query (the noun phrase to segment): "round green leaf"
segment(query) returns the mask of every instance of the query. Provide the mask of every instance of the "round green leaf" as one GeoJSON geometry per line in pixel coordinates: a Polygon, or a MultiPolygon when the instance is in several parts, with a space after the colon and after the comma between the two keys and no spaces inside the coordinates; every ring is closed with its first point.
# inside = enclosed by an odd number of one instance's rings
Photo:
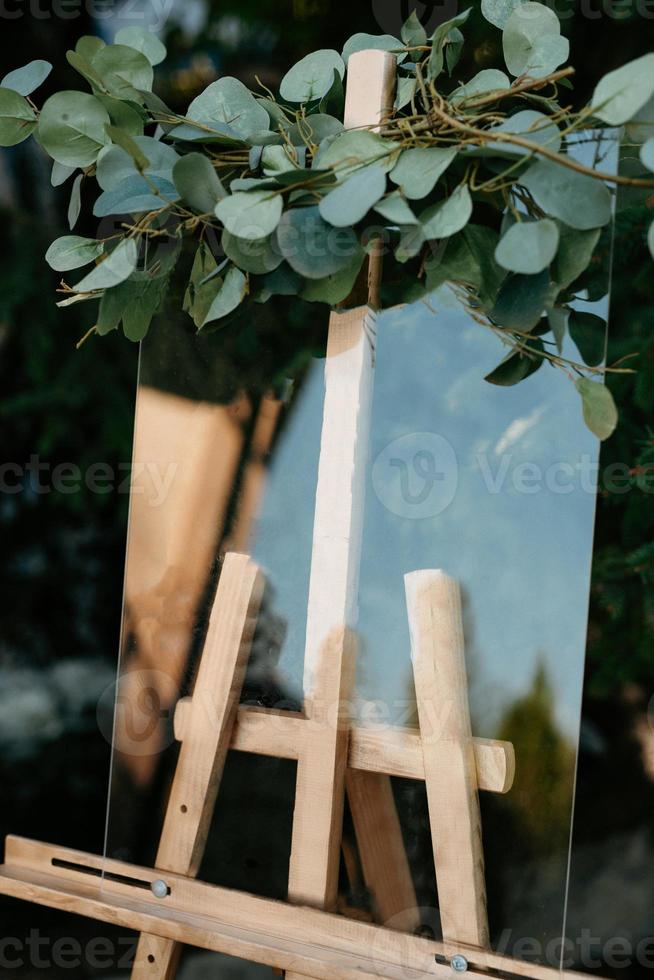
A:
{"type": "Polygon", "coordinates": [[[380,165],[387,171],[393,167],[397,158],[397,146],[374,133],[365,130],[344,132],[337,136],[327,145],[320,148],[314,160],[313,168],[320,170],[332,168],[343,176],[365,164],[376,163],[380,165]]]}
{"type": "Polygon", "coordinates": [[[186,118],[211,125],[216,124],[226,126],[240,138],[247,139],[250,135],[269,128],[269,118],[265,108],[257,101],[244,84],[232,77],[224,77],[211,84],[197,97],[190,103],[186,118]]]}
{"type": "Polygon", "coordinates": [[[96,36],[86,35],[79,38],[75,46],[75,52],[87,61],[91,61],[98,51],[106,46],[106,42],[96,36]]]}
{"type": "Polygon", "coordinates": [[[485,19],[500,29],[504,29],[513,11],[526,0],[482,0],[481,5],[481,10],[485,19]]]}
{"type": "Polygon", "coordinates": [[[34,60],[25,66],[7,74],[0,83],[1,87],[11,89],[23,96],[28,96],[42,84],[52,71],[52,66],[49,62],[41,60],[34,60]]]}
{"type": "Polygon", "coordinates": [[[432,147],[434,148],[413,148],[403,151],[397,163],[391,173],[391,179],[394,183],[399,185],[404,196],[412,201],[422,199],[431,193],[440,177],[444,173],[457,155],[456,147],[446,148],[432,147]]]}
{"type": "Polygon", "coordinates": [[[248,286],[246,277],[240,269],[232,266],[227,273],[218,292],[209,309],[204,321],[203,326],[208,323],[225,317],[237,309],[247,294],[248,286]]]}
{"type": "Polygon", "coordinates": [[[258,275],[263,275],[275,270],[283,262],[283,257],[273,236],[253,241],[238,238],[224,229],[222,237],[222,244],[224,252],[236,266],[247,272],[258,275]]]}
{"type": "Polygon", "coordinates": [[[96,240],[75,236],[63,236],[54,241],[46,252],[46,260],[52,269],[59,271],[67,271],[81,267],[93,261],[104,252],[104,243],[96,240]]]}
{"type": "Polygon", "coordinates": [[[402,195],[400,191],[395,191],[387,196],[375,206],[375,210],[390,223],[401,226],[419,225],[418,220],[402,195]]]}
{"type": "Polygon", "coordinates": [[[517,274],[508,276],[502,284],[495,304],[490,313],[492,320],[504,328],[528,332],[539,323],[550,296],[549,273],[545,270],[537,275],[527,275],[517,274]]]}
{"type": "Polygon", "coordinates": [[[278,242],[283,256],[295,271],[306,278],[313,279],[322,279],[339,272],[348,267],[360,250],[360,245],[352,228],[336,229],[323,220],[317,206],[294,208],[286,211],[281,219],[277,232],[278,242]]]}
{"type": "Polygon", "coordinates": [[[115,37],[115,43],[133,48],[142,53],[153,66],[159,64],[166,58],[167,52],[166,48],[156,35],[140,27],[134,26],[128,26],[119,30],[115,37]]]}
{"type": "MultiPolygon", "coordinates": [[[[404,24],[401,31],[402,42],[408,47],[416,47],[425,46],[427,42],[427,33],[424,27],[420,21],[415,10],[413,10],[404,24]]],[[[418,51],[415,56],[415,60],[419,60],[420,54],[418,51]]]]}
{"type": "Polygon", "coordinates": [[[576,345],[585,364],[589,366],[596,366],[604,361],[606,350],[607,325],[605,320],[595,314],[573,310],[570,315],[568,324],[570,336],[576,345]]]}
{"type": "Polygon", "coordinates": [[[75,287],[75,291],[81,293],[110,288],[128,279],[136,268],[138,257],[137,245],[133,239],[127,239],[120,242],[112,252],[83,279],[75,287]]]}
{"type": "MultiPolygon", "coordinates": [[[[548,116],[535,110],[527,109],[518,112],[490,130],[491,133],[504,133],[521,136],[533,143],[546,147],[557,153],[560,149],[562,140],[559,128],[548,116]]],[[[487,143],[488,149],[505,154],[527,155],[531,150],[499,140],[487,143]]]]}
{"type": "Polygon", "coordinates": [[[226,197],[215,206],[215,214],[231,234],[239,238],[250,241],[268,237],[276,229],[282,215],[283,203],[281,194],[263,190],[236,192],[226,197]]]}
{"type": "Polygon", "coordinates": [[[283,100],[293,103],[304,103],[321,99],[331,90],[335,71],[343,78],[345,73],[345,66],[342,58],[335,50],[324,49],[309,54],[294,66],[283,78],[280,87],[280,94],[283,100]]]}
{"type": "MultiPolygon", "coordinates": [[[[140,173],[133,157],[123,147],[114,144],[101,150],[97,162],[97,181],[102,190],[109,191],[119,188],[123,181],[140,173]]],[[[132,140],[147,162],[142,171],[149,176],[162,178],[170,182],[173,177],[173,169],[180,158],[173,148],[162,142],[146,136],[137,136],[132,140]]]]}
{"type": "Polygon", "coordinates": [[[649,170],[654,171],[654,137],[647,140],[648,141],[641,146],[640,157],[642,162],[649,170]]]}
{"type": "Polygon", "coordinates": [[[341,303],[349,297],[355,285],[366,254],[362,250],[355,254],[350,264],[340,271],[332,275],[320,280],[313,279],[307,280],[300,295],[305,301],[325,303],[334,306],[341,303]]]}
{"type": "Polygon", "coordinates": [[[69,166],[86,167],[94,163],[102,147],[109,142],[105,127],[110,124],[110,117],[102,105],[94,96],[84,93],[72,91],[63,91],[52,96],[43,106],[38,125],[38,138],[46,151],[55,161],[69,166]]]}
{"type": "MultiPolygon", "coordinates": [[[[517,352],[511,354],[494,370],[485,377],[486,382],[499,386],[508,387],[516,385],[538,371],[543,366],[543,358],[531,352],[527,353],[517,352]]],[[[545,347],[540,340],[532,340],[529,345],[534,351],[543,352],[545,347]]]]}
{"type": "Polygon", "coordinates": [[[601,229],[593,229],[582,231],[570,228],[562,224],[560,228],[560,240],[558,252],[552,270],[552,276],[554,280],[561,289],[567,288],[583,273],[590,263],[601,234],[601,229]]]}
{"type": "Polygon", "coordinates": [[[76,167],[71,167],[60,164],[55,160],[52,167],[51,180],[52,187],[56,187],[62,185],[71,176],[75,173],[76,167]]]}
{"type": "Polygon", "coordinates": [[[178,200],[179,196],[175,187],[171,181],[157,176],[146,178],[137,174],[126,178],[116,188],[104,192],[94,203],[93,214],[97,217],[102,217],[114,214],[135,214],[161,210],[169,204],[178,200]]]}
{"type": "Polygon", "coordinates": [[[177,160],[173,169],[173,179],[176,187],[182,197],[189,206],[201,214],[207,214],[213,212],[218,202],[226,196],[226,191],[208,157],[200,153],[191,153],[177,160]]]}
{"type": "Polygon", "coordinates": [[[133,103],[129,103],[108,95],[99,94],[95,96],[109,114],[112,124],[120,129],[127,135],[132,137],[142,136],[144,131],[145,119],[140,107],[133,103]]]}
{"type": "Polygon", "coordinates": [[[379,50],[395,52],[398,63],[404,62],[408,53],[402,50],[405,46],[403,42],[397,38],[391,35],[374,35],[366,33],[357,33],[348,40],[344,47],[342,55],[343,61],[347,64],[351,55],[364,50],[379,50]]]}
{"type": "Polygon", "coordinates": [[[545,5],[528,0],[513,11],[506,24],[503,35],[503,48],[506,65],[513,76],[527,74],[535,78],[544,77],[553,71],[569,57],[569,41],[560,34],[560,25],[557,15],[545,5]]]}
{"type": "Polygon", "coordinates": [[[93,69],[102,79],[109,93],[115,97],[127,99],[138,98],[138,90],[151,90],[154,76],[152,66],[144,54],[127,45],[113,44],[100,49],[94,56],[91,63],[93,69]]]}
{"type": "Polygon", "coordinates": [[[615,432],[619,419],[617,409],[612,395],[609,389],[601,382],[594,381],[583,377],[576,382],[576,386],[582,398],[584,419],[589,429],[601,440],[607,440],[615,432]]]}
{"type": "Polygon", "coordinates": [[[0,146],[10,147],[17,144],[28,138],[37,126],[36,115],[24,97],[10,89],[0,88],[0,146]]]}
{"type": "Polygon", "coordinates": [[[446,200],[427,209],[420,217],[425,237],[428,240],[447,238],[464,228],[471,216],[473,206],[471,196],[467,185],[462,182],[446,200]]]}
{"type": "Polygon", "coordinates": [[[629,121],[641,110],[654,94],[654,53],[649,53],[607,74],[596,87],[590,104],[596,117],[611,125],[621,125],[629,121]]]}
{"type": "Polygon", "coordinates": [[[611,220],[612,206],[611,194],[603,182],[547,160],[542,160],[532,165],[519,180],[530,192],[539,206],[546,214],[559,219],[571,227],[583,230],[601,227],[605,225],[611,220]]]}
{"type": "Polygon", "coordinates": [[[456,102],[493,91],[505,90],[510,88],[511,83],[507,75],[502,71],[495,69],[486,69],[481,71],[468,82],[456,89],[450,97],[451,102],[456,102]]]}
{"type": "Polygon", "coordinates": [[[549,219],[532,222],[521,221],[514,224],[501,239],[495,251],[495,258],[498,264],[509,271],[525,274],[536,274],[548,267],[556,255],[559,243],[559,229],[555,222],[549,219]]]}
{"type": "Polygon", "coordinates": [[[319,207],[322,218],[329,223],[340,228],[348,227],[363,219],[368,212],[386,193],[386,171],[378,165],[369,165],[344,181],[321,200],[319,207]]]}

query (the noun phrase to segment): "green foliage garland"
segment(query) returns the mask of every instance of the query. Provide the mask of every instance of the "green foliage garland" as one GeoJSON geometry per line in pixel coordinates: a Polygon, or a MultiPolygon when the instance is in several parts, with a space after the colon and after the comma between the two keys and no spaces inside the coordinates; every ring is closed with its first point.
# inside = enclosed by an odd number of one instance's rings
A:
{"type": "MultiPolygon", "coordinates": [[[[562,100],[574,70],[562,67],[569,51],[555,13],[532,0],[482,0],[482,14],[501,31],[507,70],[485,69],[463,84],[455,76],[469,9],[438,27],[430,39],[414,13],[403,26],[401,37],[354,35],[341,52],[323,50],[307,55],[284,76],[278,96],[262,87],[255,95],[235,78],[220,78],[192,101],[185,116],[174,113],[152,92],[154,69],[167,53],[156,37],[133,27],[120,32],[111,46],[94,37],[83,37],[66,57],[92,90],[55,93],[39,111],[30,97],[51,69],[39,60],[6,75],[0,84],[0,145],[12,146],[33,135],[53,160],[52,185],[73,179],[69,217],[71,233],[80,214],[82,182],[93,177],[101,190],[92,209],[101,229],[95,240],[71,234],[55,240],[45,256],[53,269],[66,273],[94,264],[74,286],[62,281],[60,306],[99,299],[92,332],[102,335],[121,327],[129,340],[142,340],[165,297],[185,238],[195,239],[196,251],[183,305],[198,330],[220,327],[246,302],[262,303],[274,296],[291,296],[341,309],[356,298],[354,288],[368,251],[383,245],[386,267],[379,308],[421,300],[448,282],[480,325],[497,333],[508,354],[486,380],[497,385],[515,385],[547,362],[567,372],[581,393],[585,421],[601,440],[613,434],[618,419],[612,396],[602,383],[605,322],[573,309],[575,299],[599,299],[596,253],[609,232],[615,205],[615,185],[627,185],[646,202],[654,185],[654,52],[601,78],[589,105],[575,113],[562,100]],[[380,128],[345,131],[342,122],[347,63],[354,53],[371,47],[393,52],[398,62],[396,106],[380,128]],[[639,147],[639,172],[627,177],[601,172],[601,155],[615,137],[615,127],[625,127],[626,141],[639,147]],[[596,145],[595,164],[582,165],[574,149],[591,132],[596,145]],[[586,362],[574,363],[561,355],[568,331],[586,362]]],[[[654,222],[647,239],[654,256],[654,222]]]]}

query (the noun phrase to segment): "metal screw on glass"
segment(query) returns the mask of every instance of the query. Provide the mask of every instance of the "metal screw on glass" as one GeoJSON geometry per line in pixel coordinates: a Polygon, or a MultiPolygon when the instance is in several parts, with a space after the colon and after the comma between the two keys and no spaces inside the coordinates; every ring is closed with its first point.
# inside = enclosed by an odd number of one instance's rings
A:
{"type": "Polygon", "coordinates": [[[450,963],[452,970],[457,973],[465,973],[468,969],[469,965],[467,959],[462,955],[458,954],[453,956],[450,963]]]}
{"type": "Polygon", "coordinates": [[[151,882],[151,890],[154,896],[160,899],[167,897],[169,893],[169,889],[167,883],[163,880],[159,879],[151,882]]]}

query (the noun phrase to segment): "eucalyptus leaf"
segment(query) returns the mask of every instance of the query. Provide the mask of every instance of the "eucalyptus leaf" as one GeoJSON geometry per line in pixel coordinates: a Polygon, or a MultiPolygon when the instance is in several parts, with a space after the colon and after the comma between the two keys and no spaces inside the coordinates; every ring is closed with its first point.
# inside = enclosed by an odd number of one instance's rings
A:
{"type": "Polygon", "coordinates": [[[102,77],[93,67],[92,63],[76,51],[68,51],[66,55],[67,60],[72,67],[87,81],[92,88],[95,95],[102,94],[109,95],[109,89],[102,77]]]}
{"type": "Polygon", "coordinates": [[[153,66],[161,63],[166,57],[167,53],[166,48],[154,33],[143,28],[135,26],[126,26],[119,30],[115,37],[115,43],[133,48],[142,53],[153,66]]]}
{"type": "Polygon", "coordinates": [[[263,275],[275,270],[283,262],[283,257],[277,245],[276,239],[272,235],[267,238],[250,241],[234,236],[224,229],[222,239],[222,246],[227,257],[242,270],[257,275],[263,275]]]}
{"type": "Polygon", "coordinates": [[[400,191],[395,191],[376,204],[374,210],[380,214],[385,219],[393,224],[406,226],[419,224],[418,220],[400,191]]]}
{"type": "Polygon", "coordinates": [[[577,347],[585,364],[592,367],[599,365],[604,359],[606,351],[607,327],[606,321],[595,314],[573,310],[570,314],[568,327],[570,335],[577,347]]]}
{"type": "Polygon", "coordinates": [[[138,104],[127,102],[109,95],[97,94],[96,97],[109,114],[113,126],[117,127],[130,137],[139,137],[143,135],[146,120],[144,110],[138,104]]]}
{"type": "Polygon", "coordinates": [[[335,116],[342,117],[344,112],[345,98],[345,91],[343,83],[343,78],[338,70],[334,68],[332,78],[332,84],[329,90],[320,103],[320,113],[329,116],[335,116]]]}
{"type": "Polygon", "coordinates": [[[266,176],[274,176],[288,172],[297,172],[298,168],[298,163],[290,158],[287,146],[271,146],[263,149],[262,160],[263,171],[266,176]]]}
{"type": "Polygon", "coordinates": [[[570,228],[562,223],[559,227],[560,233],[560,239],[558,252],[552,268],[552,275],[554,280],[561,289],[569,287],[588,267],[598,243],[601,233],[601,229],[579,230],[570,228]]]}
{"type": "Polygon", "coordinates": [[[87,167],[95,162],[100,151],[109,141],[105,126],[110,125],[110,117],[100,102],[94,96],[84,93],[72,91],[64,91],[56,94],[46,101],[41,112],[38,125],[38,134],[39,140],[46,151],[54,160],[65,165],[79,167],[87,167]]]}
{"type": "Polygon", "coordinates": [[[490,313],[491,319],[501,327],[527,333],[538,324],[547,305],[550,294],[550,282],[548,270],[535,275],[526,275],[518,274],[510,275],[502,284],[495,304],[490,313]]]}
{"type": "Polygon", "coordinates": [[[100,38],[95,36],[86,35],[79,38],[75,46],[75,53],[79,54],[81,57],[90,62],[100,49],[106,46],[106,42],[100,38]]]}
{"type": "Polygon", "coordinates": [[[344,132],[344,127],[340,120],[324,113],[314,113],[298,120],[295,124],[287,128],[288,140],[296,147],[303,145],[319,145],[324,140],[344,132]]]}
{"type": "Polygon", "coordinates": [[[343,228],[348,227],[361,221],[372,207],[382,198],[386,191],[386,173],[383,167],[372,164],[354,174],[322,198],[319,207],[320,213],[323,219],[336,227],[343,228]]]}
{"type": "Polygon", "coordinates": [[[401,236],[394,254],[397,261],[401,263],[405,263],[416,256],[419,255],[426,241],[425,231],[420,223],[416,225],[413,224],[400,226],[401,236]]]}
{"type": "Polygon", "coordinates": [[[602,227],[611,220],[612,208],[612,200],[610,192],[602,181],[577,172],[548,160],[541,160],[531,166],[519,181],[525,186],[541,209],[549,215],[558,219],[573,228],[584,230],[602,227]]]}
{"type": "Polygon", "coordinates": [[[116,188],[103,192],[96,201],[93,210],[94,217],[103,217],[114,214],[137,214],[160,210],[180,199],[173,182],[157,176],[147,177],[136,175],[124,179],[116,188]]]}
{"type": "Polygon", "coordinates": [[[575,383],[582,399],[584,419],[589,429],[602,441],[607,440],[615,432],[619,420],[616,406],[611,392],[603,383],[585,378],[581,378],[575,383]]]}
{"type": "Polygon", "coordinates": [[[427,240],[447,238],[464,228],[471,216],[473,206],[469,190],[466,184],[462,182],[446,200],[430,207],[419,217],[427,240]]]}
{"type": "Polygon", "coordinates": [[[53,162],[51,177],[51,184],[54,188],[60,186],[64,183],[75,173],[76,167],[71,167],[60,164],[56,161],[53,162]]]}
{"type": "Polygon", "coordinates": [[[397,82],[397,88],[394,108],[399,111],[407,106],[413,99],[417,91],[418,86],[417,79],[412,77],[407,77],[399,76],[397,82]]]}
{"type": "Polygon", "coordinates": [[[248,145],[244,138],[240,137],[237,131],[227,124],[218,122],[207,122],[196,120],[178,124],[169,130],[170,138],[181,141],[205,143],[210,144],[214,143],[224,147],[242,148],[248,145]]]}
{"type": "Polygon", "coordinates": [[[350,264],[343,269],[323,279],[315,280],[308,280],[300,294],[301,298],[309,302],[325,303],[334,306],[344,301],[350,296],[358,278],[364,259],[364,252],[360,251],[354,255],[350,264]]]}
{"type": "Polygon", "coordinates": [[[529,342],[529,347],[537,352],[537,354],[517,352],[511,354],[493,371],[485,377],[485,381],[498,386],[514,386],[533,374],[542,367],[543,359],[537,355],[545,350],[540,339],[529,342]]]}
{"type": "Polygon", "coordinates": [[[204,154],[196,153],[191,153],[182,157],[175,162],[172,173],[175,186],[183,199],[192,209],[202,214],[213,213],[215,208],[219,201],[226,197],[227,193],[209,159],[204,154]]]}
{"type": "Polygon", "coordinates": [[[284,213],[277,230],[277,236],[280,250],[293,270],[308,279],[322,279],[342,271],[351,264],[361,248],[352,228],[336,229],[323,220],[317,206],[292,208],[284,213]]]}
{"type": "Polygon", "coordinates": [[[37,118],[32,108],[23,96],[10,89],[0,88],[0,146],[9,147],[20,143],[29,137],[37,127],[37,118]]]}
{"type": "Polygon", "coordinates": [[[417,200],[425,198],[432,192],[438,180],[457,156],[457,149],[453,147],[443,148],[432,147],[428,148],[413,148],[403,151],[390,176],[392,181],[399,185],[404,196],[410,200],[417,200]]]}
{"type": "Polygon", "coordinates": [[[41,60],[34,60],[25,66],[10,72],[0,82],[0,87],[10,89],[23,96],[29,96],[43,83],[52,71],[52,66],[49,62],[41,60]]]}
{"type": "Polygon", "coordinates": [[[474,291],[478,305],[485,310],[491,309],[495,302],[502,282],[506,277],[506,272],[495,262],[494,255],[499,238],[497,232],[490,228],[469,223],[461,232],[447,241],[445,249],[429,258],[426,263],[426,274],[427,286],[430,292],[437,289],[446,282],[456,282],[464,284],[474,291]]]}
{"type": "Polygon", "coordinates": [[[496,69],[484,69],[478,73],[468,82],[458,87],[450,97],[450,101],[454,103],[473,98],[479,95],[494,91],[504,91],[510,88],[511,82],[505,73],[496,69]]]}
{"type": "Polygon", "coordinates": [[[557,15],[543,4],[527,1],[513,11],[504,27],[503,38],[504,58],[510,73],[515,76],[527,74],[536,79],[546,76],[567,60],[569,53],[569,41],[560,34],[560,25],[557,15]]]}
{"type": "Polygon", "coordinates": [[[431,39],[432,49],[428,65],[428,76],[431,81],[435,80],[441,73],[444,67],[444,50],[450,36],[452,30],[461,26],[466,22],[471,12],[472,8],[468,9],[438,26],[431,39]]]}
{"type": "Polygon", "coordinates": [[[59,271],[67,271],[78,268],[90,263],[104,253],[104,242],[77,236],[64,236],[55,240],[50,246],[46,253],[46,260],[52,269],[59,271]]]}
{"type": "Polygon", "coordinates": [[[113,44],[99,49],[90,62],[93,70],[100,76],[110,95],[119,98],[139,100],[139,90],[151,90],[154,76],[152,66],[144,54],[127,45],[113,44]]]}
{"type": "Polygon", "coordinates": [[[267,130],[269,126],[269,118],[266,109],[259,103],[242,82],[232,77],[224,77],[211,84],[191,102],[187,114],[188,119],[204,123],[211,127],[216,124],[228,127],[226,134],[235,133],[238,138],[246,139],[252,134],[262,130],[267,130]]]}
{"type": "Polygon", "coordinates": [[[486,20],[502,30],[504,29],[511,15],[516,8],[527,0],[482,0],[481,5],[481,11],[486,20]]]}
{"type": "Polygon", "coordinates": [[[223,318],[236,310],[247,294],[248,287],[247,278],[240,269],[232,266],[228,271],[209,309],[202,326],[210,322],[223,318]]]}
{"type": "Polygon", "coordinates": [[[118,189],[125,180],[139,175],[138,162],[140,161],[143,174],[151,178],[159,178],[171,183],[173,179],[173,170],[180,158],[171,146],[147,136],[139,136],[132,139],[133,147],[130,153],[124,146],[112,145],[105,148],[98,155],[96,177],[101,190],[110,191],[118,189]],[[139,161],[134,158],[138,153],[139,161]]]}
{"type": "Polygon", "coordinates": [[[266,302],[273,296],[277,295],[290,296],[297,296],[303,288],[304,280],[284,261],[276,270],[261,277],[259,281],[260,287],[257,302],[266,302]]]}
{"type": "Polygon", "coordinates": [[[648,53],[609,73],[603,77],[596,87],[590,105],[595,116],[610,125],[621,125],[632,119],[649,101],[654,94],[654,53],[648,53]]]}
{"type": "Polygon", "coordinates": [[[372,132],[364,130],[346,131],[337,136],[325,147],[321,147],[314,160],[313,167],[320,170],[334,168],[342,177],[363,165],[376,162],[388,171],[394,166],[397,156],[398,150],[396,145],[372,132]]]}
{"type": "Polygon", "coordinates": [[[460,59],[463,49],[464,41],[464,37],[461,31],[455,27],[450,32],[447,38],[447,42],[445,46],[445,57],[448,74],[451,76],[460,59]]]}
{"type": "Polygon", "coordinates": [[[277,227],[282,216],[283,202],[281,194],[263,190],[236,192],[226,197],[215,206],[215,214],[230,233],[242,239],[251,241],[268,237],[277,227]]]}
{"type": "MultiPolygon", "coordinates": [[[[126,304],[122,316],[122,323],[124,336],[133,342],[139,342],[144,339],[148,332],[152,319],[161,308],[168,286],[168,278],[164,276],[157,276],[144,282],[140,281],[134,285],[138,286],[133,293],[131,301],[126,304]]],[[[129,280],[121,286],[133,285],[129,280]]]]}
{"type": "MultiPolygon", "coordinates": [[[[505,133],[522,137],[533,143],[546,147],[554,152],[559,152],[562,141],[561,132],[556,124],[546,115],[536,110],[529,109],[518,112],[490,130],[489,133],[505,133]]],[[[521,155],[525,155],[531,152],[529,149],[497,139],[487,144],[487,149],[502,153],[521,155]]]]}
{"type": "Polygon", "coordinates": [[[304,103],[323,99],[332,89],[334,70],[343,79],[345,72],[345,63],[337,51],[329,49],[324,49],[309,54],[289,70],[282,80],[280,87],[280,96],[286,101],[293,103],[304,103]]]}
{"type": "Polygon", "coordinates": [[[214,279],[213,275],[218,268],[217,263],[211,251],[205,242],[201,242],[197,248],[189,282],[183,301],[183,309],[192,318],[196,328],[200,329],[203,324],[213,301],[222,284],[220,280],[214,279]]]}
{"type": "Polygon", "coordinates": [[[562,354],[565,339],[567,331],[570,312],[567,308],[561,307],[555,307],[547,311],[547,315],[549,327],[555,338],[559,354],[562,354]]]}
{"type": "MultiPolygon", "coordinates": [[[[427,32],[418,17],[415,10],[412,10],[408,18],[402,27],[401,36],[403,42],[406,47],[421,47],[427,45],[427,32]]],[[[421,52],[415,52],[412,56],[413,60],[419,60],[421,56],[421,52]]]]}
{"type": "Polygon", "coordinates": [[[502,238],[495,251],[495,258],[499,265],[511,272],[526,274],[536,274],[547,268],[555,257],[559,244],[559,228],[550,218],[532,222],[522,221],[513,224],[502,238]]]}
{"type": "Polygon", "coordinates": [[[342,57],[343,61],[347,64],[351,56],[356,53],[366,50],[378,50],[394,52],[398,63],[404,62],[408,54],[402,50],[404,46],[403,42],[397,38],[391,35],[374,35],[366,33],[357,33],[350,38],[345,45],[343,50],[342,57]]]}
{"type": "Polygon", "coordinates": [[[69,229],[73,230],[78,221],[81,210],[81,189],[84,177],[84,174],[79,174],[75,179],[72,186],[67,213],[67,217],[69,229]]]}
{"type": "Polygon", "coordinates": [[[150,165],[150,162],[140,147],[130,135],[124,132],[118,127],[112,125],[107,127],[107,133],[114,143],[124,151],[132,160],[136,168],[139,173],[144,173],[150,165]]]}
{"type": "Polygon", "coordinates": [[[76,292],[89,292],[101,289],[108,289],[129,278],[136,268],[138,259],[138,250],[134,239],[123,239],[111,253],[74,287],[76,292]]]}

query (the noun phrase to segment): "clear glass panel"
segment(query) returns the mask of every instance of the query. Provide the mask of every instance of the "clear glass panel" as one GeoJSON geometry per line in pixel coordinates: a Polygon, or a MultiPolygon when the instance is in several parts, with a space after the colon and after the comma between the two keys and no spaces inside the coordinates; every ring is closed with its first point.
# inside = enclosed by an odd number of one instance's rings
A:
{"type": "MultiPolygon", "coordinates": [[[[416,729],[416,712],[403,575],[418,569],[442,569],[461,583],[470,705],[474,736],[513,742],[517,764],[515,786],[505,795],[483,792],[481,802],[492,947],[519,956],[556,964],[564,925],[569,843],[582,688],[599,443],[584,426],[579,396],[566,373],[546,366],[516,387],[500,388],[483,381],[504,354],[495,334],[477,323],[446,286],[429,301],[382,315],[376,323],[376,363],[365,498],[359,593],[357,702],[358,725],[416,729]]],[[[267,586],[241,700],[271,708],[301,708],[305,630],[324,390],[324,360],[309,359],[289,385],[278,367],[289,359],[275,344],[283,320],[274,319],[197,339],[180,322],[161,323],[142,346],[132,501],[106,855],[153,867],[177,752],[172,722],[176,701],[191,692],[221,562],[226,551],[248,551],[266,572],[267,586]]],[[[233,752],[228,759],[200,873],[205,881],[277,898],[286,897],[295,783],[294,762],[233,752]]],[[[394,779],[394,793],[424,931],[440,936],[440,920],[424,782],[394,779]]],[[[341,876],[342,907],[366,918],[374,913],[357,864],[350,813],[345,816],[346,854],[341,876]]],[[[608,317],[607,281],[592,302],[577,298],[577,308],[608,317]]],[[[326,324],[297,311],[296,321],[324,344],[326,324]]],[[[598,147],[592,141],[578,146],[579,158],[592,161],[598,147]]],[[[578,362],[581,353],[567,337],[562,356],[578,362]]],[[[601,151],[605,170],[615,164],[615,145],[601,151]]],[[[108,697],[105,726],[110,735],[113,703],[108,697]]],[[[214,966],[224,976],[233,968],[217,957],[214,966]]]]}

